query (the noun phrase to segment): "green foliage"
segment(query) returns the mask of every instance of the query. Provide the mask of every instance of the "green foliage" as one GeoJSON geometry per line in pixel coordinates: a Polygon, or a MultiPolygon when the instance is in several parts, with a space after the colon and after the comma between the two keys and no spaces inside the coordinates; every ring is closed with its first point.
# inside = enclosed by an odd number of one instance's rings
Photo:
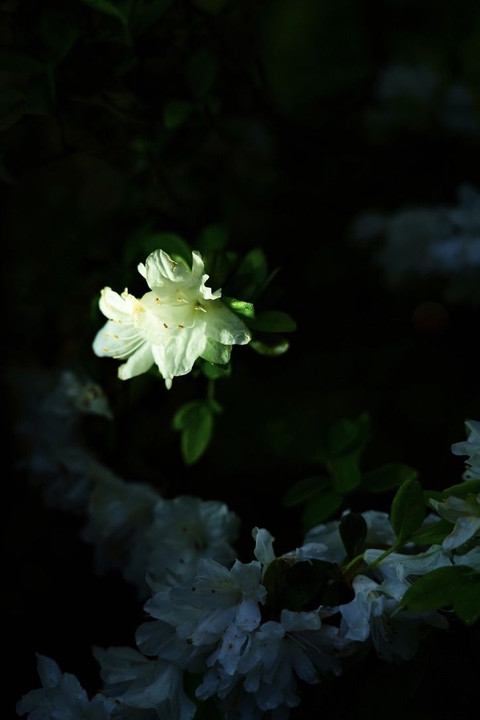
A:
{"type": "Polygon", "coordinates": [[[173,429],[181,432],[181,451],[184,462],[188,465],[193,465],[203,456],[211,440],[213,429],[213,413],[212,408],[209,402],[201,400],[195,400],[183,404],[176,412],[172,421],[172,425],[173,429]]]}
{"type": "Polygon", "coordinates": [[[442,518],[425,528],[421,528],[415,532],[410,536],[410,540],[416,544],[429,546],[435,544],[441,544],[446,537],[452,530],[453,524],[442,518]]]}
{"type": "Polygon", "coordinates": [[[322,598],[329,582],[334,577],[336,564],[319,560],[312,560],[301,562],[295,562],[290,558],[278,558],[270,563],[267,568],[262,583],[267,590],[266,613],[268,617],[279,617],[281,610],[285,608],[296,612],[317,608],[322,602],[322,598]]]}
{"type": "Polygon", "coordinates": [[[401,542],[407,540],[419,527],[422,523],[425,517],[425,506],[423,493],[421,484],[415,478],[411,478],[402,483],[397,491],[391,505],[390,518],[392,527],[397,537],[397,542],[401,542]]]}
{"type": "Polygon", "coordinates": [[[352,559],[360,553],[367,535],[367,525],[365,520],[361,514],[357,513],[348,513],[340,519],[339,530],[342,541],[346,551],[347,559],[352,559]]]}
{"type": "Polygon", "coordinates": [[[263,332],[273,333],[294,332],[297,328],[296,323],[287,312],[268,310],[256,313],[255,317],[250,317],[248,321],[249,326],[251,329],[263,332]]]}
{"type": "Polygon", "coordinates": [[[189,118],[193,111],[194,107],[190,101],[172,100],[167,102],[164,108],[163,114],[164,124],[167,129],[174,129],[185,122],[189,118]]]}
{"type": "Polygon", "coordinates": [[[406,481],[418,478],[418,471],[411,467],[403,463],[387,463],[377,468],[363,473],[362,482],[362,486],[367,492],[374,493],[382,493],[396,488],[406,481]]]}
{"type": "Polygon", "coordinates": [[[417,579],[411,587],[407,590],[402,599],[402,604],[407,610],[418,611],[423,611],[452,608],[458,617],[467,625],[474,624],[480,617],[480,573],[466,566],[456,565],[436,569],[417,579]]]}

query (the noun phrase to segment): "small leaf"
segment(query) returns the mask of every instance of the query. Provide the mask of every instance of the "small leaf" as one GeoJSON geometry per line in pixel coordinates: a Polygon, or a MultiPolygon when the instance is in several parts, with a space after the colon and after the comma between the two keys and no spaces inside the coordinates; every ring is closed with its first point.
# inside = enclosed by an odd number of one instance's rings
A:
{"type": "Polygon", "coordinates": [[[166,103],[163,112],[163,118],[166,129],[174,129],[183,123],[191,114],[193,110],[193,104],[187,101],[173,100],[166,103]]]}
{"type": "Polygon", "coordinates": [[[213,416],[212,411],[208,404],[204,401],[192,401],[182,406],[174,416],[172,423],[173,429],[182,431],[181,442],[182,457],[187,465],[191,465],[198,461],[207,448],[211,439],[213,427],[213,416]]]}
{"type": "Polygon", "coordinates": [[[209,362],[205,362],[202,367],[204,375],[209,379],[216,380],[222,378],[231,376],[231,365],[223,366],[217,365],[213,363],[209,362]]]}
{"type": "Polygon", "coordinates": [[[452,605],[455,594],[455,588],[459,581],[458,570],[457,566],[450,566],[438,568],[426,574],[418,579],[411,585],[403,596],[402,600],[402,604],[407,610],[418,611],[424,611],[444,608],[452,605]]]}
{"type": "Polygon", "coordinates": [[[340,494],[333,491],[323,491],[311,497],[302,515],[302,520],[303,528],[305,532],[317,525],[324,522],[335,514],[342,506],[345,498],[340,494]]]}
{"type": "Polygon", "coordinates": [[[285,354],[288,350],[290,346],[289,341],[281,336],[275,336],[268,340],[270,341],[252,340],[249,344],[249,346],[260,355],[276,357],[285,354]]]}
{"type": "Polygon", "coordinates": [[[12,72],[21,73],[29,75],[40,74],[46,72],[47,68],[47,65],[40,61],[26,54],[14,51],[2,50],[0,53],[0,70],[4,70],[12,72]]]}
{"type": "Polygon", "coordinates": [[[471,479],[473,480],[468,480],[445,489],[441,492],[443,499],[445,499],[451,496],[462,498],[469,494],[476,494],[480,492],[480,479],[471,479]]]}
{"type": "Polygon", "coordinates": [[[329,461],[330,470],[332,477],[332,482],[333,488],[336,492],[344,494],[350,493],[361,484],[362,476],[358,464],[358,456],[356,452],[349,455],[340,456],[333,458],[329,461]]]}
{"type": "Polygon", "coordinates": [[[425,515],[425,506],[423,493],[421,485],[417,480],[412,478],[404,482],[399,488],[392,502],[390,516],[391,524],[398,540],[404,540],[410,536],[423,522],[425,515]]]}
{"type": "Polygon", "coordinates": [[[315,475],[304,478],[292,485],[284,495],[283,500],[283,504],[287,507],[292,507],[300,505],[313,496],[330,485],[330,479],[321,475],[315,475]]]}
{"type": "Polygon", "coordinates": [[[425,528],[421,528],[411,535],[410,540],[416,544],[421,545],[426,545],[441,544],[445,538],[452,530],[453,524],[442,518],[436,522],[425,528]]]}
{"type": "Polygon", "coordinates": [[[402,598],[402,604],[407,610],[418,611],[438,610],[452,607],[457,616],[466,624],[472,624],[480,618],[480,573],[467,566],[456,565],[436,569],[419,578],[407,591],[402,598]]]}
{"type": "Polygon", "coordinates": [[[255,330],[266,332],[273,332],[278,333],[295,331],[297,327],[296,323],[288,313],[281,311],[262,311],[256,314],[256,318],[249,321],[249,327],[255,330]]]}
{"type": "Polygon", "coordinates": [[[351,420],[342,418],[336,421],[329,426],[326,439],[328,451],[333,455],[342,453],[352,449],[355,447],[355,443],[358,437],[358,430],[355,422],[351,420]]]}
{"type": "Polygon", "coordinates": [[[385,492],[393,489],[399,486],[404,482],[411,479],[417,479],[418,473],[414,468],[402,463],[387,463],[377,468],[363,473],[362,482],[362,488],[371,493],[385,492]]]}
{"type": "Polygon", "coordinates": [[[82,0],[82,2],[99,12],[116,18],[124,25],[128,25],[128,18],[124,8],[123,8],[111,0],[82,0]]]}
{"type": "Polygon", "coordinates": [[[185,71],[186,79],[194,96],[202,100],[206,98],[215,81],[217,73],[217,66],[216,59],[209,50],[201,49],[195,53],[189,60],[185,71]]]}
{"type": "Polygon", "coordinates": [[[361,514],[352,512],[345,515],[340,519],[339,530],[341,538],[347,554],[347,558],[352,558],[359,554],[363,546],[367,533],[367,525],[365,520],[361,514]]]}
{"type": "Polygon", "coordinates": [[[243,318],[250,319],[255,318],[255,311],[254,306],[252,303],[225,296],[222,296],[222,300],[227,307],[233,312],[243,318]]]}

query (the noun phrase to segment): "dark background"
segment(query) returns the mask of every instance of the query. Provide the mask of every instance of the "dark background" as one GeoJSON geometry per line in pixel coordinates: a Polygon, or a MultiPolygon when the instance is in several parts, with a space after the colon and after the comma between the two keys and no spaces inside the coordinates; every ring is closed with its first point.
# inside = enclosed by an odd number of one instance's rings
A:
{"type": "MultiPolygon", "coordinates": [[[[94,692],[97,679],[90,645],[130,644],[142,613],[133,590],[114,574],[98,579],[92,573],[92,550],[77,537],[83,519],[44,506],[40,494],[14,466],[19,452],[12,426],[21,414],[16,383],[21,368],[83,367],[106,389],[116,413],[115,436],[106,444],[101,434],[94,440],[103,460],[124,477],[154,483],[170,496],[184,493],[223,500],[242,517],[241,557],[251,559],[251,530],[256,524],[273,532],[278,553],[302,544],[299,512],[282,507],[282,496],[292,483],[316,471],[315,453],[325,422],[369,412],[374,430],[365,461],[403,461],[418,469],[423,486],[439,489],[460,481],[464,463],[449,450],[452,443],[465,439],[464,419],[480,419],[477,338],[480,310],[473,298],[450,303],[444,296],[448,278],[416,277],[391,290],[371,251],[350,242],[352,221],[363,211],[456,204],[458,186],[466,182],[480,189],[480,133],[447,129],[439,120],[439,103],[404,108],[383,125],[374,114],[377,76],[389,62],[426,63],[438,73],[440,89],[462,82],[472,97],[474,118],[480,123],[480,10],[477,3],[318,0],[135,0],[128,23],[81,0],[39,2],[7,0],[0,3],[0,162],[4,306],[6,311],[3,358],[6,468],[3,530],[6,559],[2,594],[12,639],[7,657],[12,702],[37,685],[34,652],[50,655],[94,692]],[[212,226],[228,237],[228,245],[240,255],[261,246],[272,269],[279,268],[270,298],[274,308],[290,313],[299,325],[287,354],[277,358],[258,356],[247,347],[233,349],[231,377],[216,384],[225,412],[206,455],[192,467],[183,466],[170,418],[180,405],[204,392],[200,380],[189,376],[175,380],[171,392],[150,377],[119,383],[116,362],[97,360],[90,346],[103,320],[95,306],[102,286],[135,288],[145,233],[167,231],[181,235],[194,248],[203,231],[212,226]],[[448,321],[413,322],[424,302],[439,302],[448,321]]],[[[324,716],[434,718],[451,700],[457,713],[476,708],[478,627],[466,628],[453,622],[454,629],[428,640],[411,665],[391,668],[371,658],[329,687],[312,687],[294,718],[324,716]]],[[[371,498],[355,497],[352,509],[369,509],[371,498]]],[[[388,509],[391,495],[376,499],[376,509],[388,509]]]]}

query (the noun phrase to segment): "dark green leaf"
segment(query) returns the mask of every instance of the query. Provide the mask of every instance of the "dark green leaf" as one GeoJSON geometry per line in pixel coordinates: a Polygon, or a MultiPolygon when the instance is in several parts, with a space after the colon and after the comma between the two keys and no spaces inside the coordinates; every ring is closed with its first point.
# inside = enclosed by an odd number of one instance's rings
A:
{"type": "Polygon", "coordinates": [[[442,491],[441,496],[445,499],[451,496],[462,498],[469,494],[476,494],[480,492],[480,479],[471,479],[447,488],[442,491]]]}
{"type": "Polygon", "coordinates": [[[416,544],[423,545],[441,544],[445,538],[451,531],[454,525],[443,518],[425,528],[421,528],[411,536],[410,540],[416,544]]]}
{"type": "Polygon", "coordinates": [[[321,475],[314,475],[300,480],[290,487],[283,497],[283,504],[287,507],[293,507],[302,504],[312,496],[329,486],[330,482],[329,478],[321,475]]]}
{"type": "Polygon", "coordinates": [[[267,591],[267,604],[268,612],[279,615],[282,609],[286,608],[293,611],[299,611],[310,608],[311,603],[315,607],[320,604],[319,596],[326,585],[335,567],[334,563],[317,560],[295,562],[293,558],[278,558],[269,564],[262,581],[267,591]]]}
{"type": "Polygon", "coordinates": [[[213,427],[213,415],[211,409],[206,401],[192,401],[183,405],[175,414],[172,423],[173,429],[181,431],[181,444],[182,456],[186,464],[191,465],[198,461],[207,448],[211,439],[213,427]]]}
{"type": "Polygon", "coordinates": [[[40,74],[46,72],[47,67],[46,64],[26,54],[7,50],[0,50],[0,70],[3,70],[16,73],[21,73],[29,75],[40,74]]]}
{"type": "Polygon", "coordinates": [[[223,366],[219,365],[209,362],[205,362],[202,367],[204,375],[209,379],[216,380],[222,378],[231,376],[231,365],[223,366]]]}
{"type": "Polygon", "coordinates": [[[275,357],[280,356],[287,352],[290,346],[289,340],[281,336],[272,336],[267,340],[261,340],[257,339],[250,341],[249,346],[260,355],[275,357]]]}
{"type": "Polygon", "coordinates": [[[461,620],[467,624],[472,624],[480,618],[480,573],[466,566],[457,565],[436,569],[419,578],[407,591],[402,598],[402,604],[407,610],[418,611],[438,610],[453,607],[454,611],[461,620]]]}
{"type": "Polygon", "coordinates": [[[363,473],[362,482],[362,488],[371,493],[385,492],[393,489],[399,486],[404,482],[410,479],[417,479],[418,473],[414,468],[402,463],[388,463],[377,468],[363,473]]]}
{"type": "Polygon", "coordinates": [[[400,486],[394,498],[391,506],[390,519],[392,527],[396,535],[398,540],[404,540],[410,536],[423,522],[425,515],[425,506],[422,488],[419,482],[415,479],[409,479],[400,486]]]}
{"type": "Polygon", "coordinates": [[[302,515],[302,520],[303,528],[305,532],[318,524],[323,523],[334,515],[342,506],[345,498],[340,494],[333,491],[323,491],[311,497],[302,515]]]}
{"type": "Polygon", "coordinates": [[[356,423],[349,419],[342,418],[332,423],[328,429],[326,439],[328,452],[333,455],[349,451],[355,447],[358,436],[358,431],[356,423]]]}
{"type": "Polygon", "coordinates": [[[358,465],[358,456],[356,452],[349,455],[343,455],[332,458],[329,462],[330,471],[332,476],[332,482],[333,488],[336,492],[344,494],[350,493],[361,484],[362,475],[358,465]]]}
{"type": "Polygon", "coordinates": [[[209,50],[201,49],[192,55],[187,65],[185,73],[190,88],[193,95],[201,100],[204,100],[215,82],[217,71],[217,66],[216,59],[209,50]]]}
{"type": "Polygon", "coordinates": [[[361,514],[357,513],[348,513],[340,518],[339,531],[348,558],[352,558],[359,554],[363,546],[367,533],[367,525],[365,520],[361,514]]]}
{"type": "Polygon", "coordinates": [[[126,8],[111,0],[82,0],[82,2],[97,11],[104,14],[117,18],[124,25],[128,25],[128,18],[126,8]]]}
{"type": "Polygon", "coordinates": [[[157,23],[161,19],[172,3],[172,0],[145,0],[142,2],[138,2],[134,5],[131,17],[131,24],[134,35],[138,37],[157,23]]]}
{"type": "Polygon", "coordinates": [[[192,103],[185,101],[174,101],[167,102],[164,108],[163,114],[164,124],[167,129],[173,129],[182,124],[191,114],[193,110],[193,106],[192,103]]]}
{"type": "Polygon", "coordinates": [[[255,330],[266,332],[273,332],[278,333],[295,331],[297,327],[296,323],[288,313],[281,311],[275,311],[262,311],[257,313],[254,319],[249,320],[249,327],[255,330]]]}

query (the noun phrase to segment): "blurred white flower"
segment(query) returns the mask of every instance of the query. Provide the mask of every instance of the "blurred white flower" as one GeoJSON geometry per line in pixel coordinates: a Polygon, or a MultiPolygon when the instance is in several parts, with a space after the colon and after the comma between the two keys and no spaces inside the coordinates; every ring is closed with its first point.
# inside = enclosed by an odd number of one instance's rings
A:
{"type": "Polygon", "coordinates": [[[468,457],[466,461],[466,469],[462,476],[464,480],[480,478],[480,422],[471,420],[465,422],[468,435],[467,440],[462,441],[452,444],[451,449],[452,453],[460,456],[464,455],[468,457]]]}
{"type": "Polygon", "coordinates": [[[37,654],[37,663],[38,673],[43,687],[32,690],[22,697],[16,706],[16,711],[19,716],[27,715],[29,720],[51,720],[55,718],[66,720],[109,720],[116,709],[116,703],[101,694],[96,694],[91,700],[74,674],[62,673],[57,663],[52,659],[43,655],[37,654]]]}
{"type": "Polygon", "coordinates": [[[454,523],[454,527],[444,540],[442,546],[445,551],[451,551],[456,549],[468,541],[480,532],[480,493],[476,494],[471,493],[464,498],[459,498],[453,496],[447,497],[445,501],[439,501],[434,499],[430,499],[430,504],[438,513],[441,517],[450,522],[454,523]]]}
{"type": "Polygon", "coordinates": [[[145,264],[139,264],[138,270],[146,280],[150,290],[139,300],[126,290],[120,295],[107,286],[102,290],[99,305],[101,311],[109,320],[94,338],[93,349],[96,355],[127,361],[119,367],[118,376],[125,380],[146,372],[155,364],[165,380],[166,387],[170,388],[174,377],[189,374],[197,358],[201,357],[213,363],[224,364],[229,360],[232,345],[249,343],[251,334],[241,319],[228,309],[221,299],[221,290],[212,291],[205,285],[209,275],[204,274],[204,264],[200,253],[192,251],[192,270],[181,263],[175,261],[163,250],[159,249],[148,256],[145,264]]]}

